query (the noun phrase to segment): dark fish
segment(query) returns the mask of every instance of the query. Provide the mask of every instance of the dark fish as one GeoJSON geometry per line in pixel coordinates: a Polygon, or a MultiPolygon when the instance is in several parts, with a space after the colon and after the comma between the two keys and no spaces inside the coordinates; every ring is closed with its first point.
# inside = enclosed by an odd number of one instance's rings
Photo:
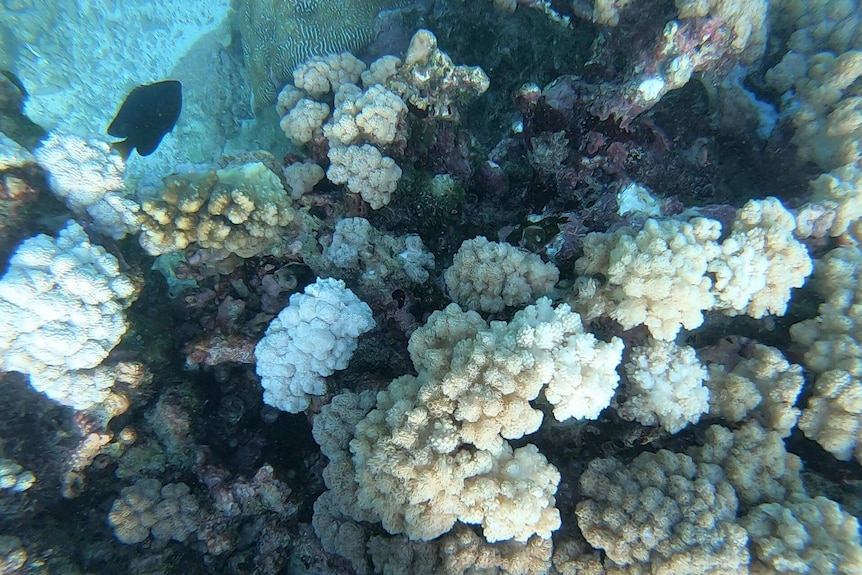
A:
{"type": "Polygon", "coordinates": [[[126,98],[107,130],[108,135],[127,139],[112,144],[113,148],[119,152],[124,158],[128,158],[132,150],[136,149],[139,155],[144,156],[153,153],[165,135],[172,130],[176,123],[182,107],[182,87],[180,81],[169,80],[137,86],[126,98]]]}

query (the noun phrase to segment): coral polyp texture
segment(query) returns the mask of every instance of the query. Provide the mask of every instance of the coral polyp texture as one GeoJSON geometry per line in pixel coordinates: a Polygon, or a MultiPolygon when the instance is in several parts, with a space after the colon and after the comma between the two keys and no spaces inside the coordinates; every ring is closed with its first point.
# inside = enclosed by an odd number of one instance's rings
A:
{"type": "Polygon", "coordinates": [[[576,262],[576,269],[583,275],[578,280],[575,306],[589,318],[608,314],[627,329],[643,324],[647,326],[654,338],[671,341],[682,328],[693,329],[703,324],[703,312],[715,309],[729,315],[746,314],[759,319],[767,314],[784,315],[793,288],[801,287],[814,268],[807,248],[794,237],[796,218],[775,197],[760,201],[753,199],[737,211],[729,236],[721,240],[721,222],[709,218],[695,217],[688,221],[678,218],[648,218],[639,232],[627,226],[612,233],[594,233],[587,236],[584,245],[584,256],[576,262]],[[600,274],[607,278],[602,286],[590,276],[600,274]]]}
{"type": "Polygon", "coordinates": [[[359,508],[373,510],[389,533],[404,533],[411,539],[430,540],[450,530],[456,521],[481,524],[487,542],[513,539],[524,542],[534,535],[547,539],[560,525],[559,512],[554,506],[559,473],[532,444],[513,449],[508,442],[538,430],[544,415],[529,404],[544,390],[557,418],[593,418],[609,402],[617,383],[616,367],[620,360],[622,341],[601,342],[584,332],[579,317],[564,304],[555,309],[546,297],[516,314],[511,322],[486,324],[474,311],[463,311],[455,304],[435,313],[411,336],[409,350],[419,376],[403,376],[394,380],[385,391],[379,393],[375,407],[357,425],[350,447],[355,468],[359,508]]]}
{"type": "Polygon", "coordinates": [[[275,173],[260,162],[252,162],[213,171],[170,175],[163,182],[163,188],[146,188],[141,191],[143,219],[140,241],[143,248],[153,256],[183,250],[191,246],[217,250],[225,250],[244,258],[266,253],[283,254],[293,249],[289,246],[307,224],[307,216],[292,206],[290,196],[275,173]]]}
{"type": "Polygon", "coordinates": [[[291,295],[289,304],[268,327],[265,336],[255,347],[255,357],[264,392],[264,403],[293,414],[308,408],[311,396],[323,395],[326,390],[324,378],[337,370],[345,369],[357,345],[357,338],[374,327],[375,323],[369,306],[360,300],[340,280],[328,279],[318,281],[308,286],[303,293],[291,295]]]}
{"type": "Polygon", "coordinates": [[[554,264],[542,262],[539,256],[505,243],[491,242],[482,236],[464,241],[454,257],[453,265],[445,271],[444,278],[451,298],[459,304],[476,311],[497,312],[508,306],[524,305],[550,292],[559,278],[559,272],[554,264]]]}
{"type": "Polygon", "coordinates": [[[26,373],[33,387],[59,403],[82,410],[106,398],[114,381],[109,368],[100,368],[101,363],[119,342],[128,327],[125,312],[137,293],[129,278],[120,271],[117,259],[99,246],[93,245],[81,226],[71,220],[56,238],[41,234],[23,242],[11,259],[9,269],[0,282],[0,370],[26,373]]]}

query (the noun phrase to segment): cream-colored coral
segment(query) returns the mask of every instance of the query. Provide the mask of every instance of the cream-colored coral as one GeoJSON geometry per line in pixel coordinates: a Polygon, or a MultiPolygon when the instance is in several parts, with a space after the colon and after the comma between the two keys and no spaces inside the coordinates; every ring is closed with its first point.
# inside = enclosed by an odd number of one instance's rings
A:
{"type": "Polygon", "coordinates": [[[862,51],[852,50],[833,52],[812,47],[812,51],[808,53],[792,50],[786,53],[780,62],[765,73],[766,82],[775,89],[785,94],[784,113],[792,119],[796,131],[791,141],[796,144],[801,159],[815,162],[825,170],[831,170],[859,160],[862,154],[858,141],[862,130],[862,94],[856,86],[858,78],[862,75],[862,51]]]}
{"type": "Polygon", "coordinates": [[[817,374],[812,397],[800,420],[800,427],[807,436],[816,440],[838,458],[849,459],[855,455],[862,462],[862,358],[862,304],[862,286],[862,249],[855,243],[832,249],[818,262],[813,283],[825,300],[820,306],[818,317],[795,324],[790,329],[792,338],[803,347],[805,364],[817,374]]]}
{"type": "Polygon", "coordinates": [[[479,332],[488,329],[488,323],[476,312],[463,310],[457,305],[449,305],[445,309],[433,312],[424,325],[415,330],[408,341],[408,350],[413,364],[417,371],[425,371],[433,378],[442,378],[450,368],[453,356],[453,351],[458,342],[474,338],[479,332]]]}
{"type": "Polygon", "coordinates": [[[746,314],[755,318],[760,318],[767,314],[784,315],[790,296],[791,289],[801,287],[813,270],[813,264],[805,246],[795,239],[796,220],[793,214],[784,208],[777,198],[770,197],[763,200],[749,200],[736,214],[730,236],[721,243],[720,252],[709,264],[708,271],[715,277],[712,290],[716,297],[715,307],[729,315],[746,314]]]}
{"type": "Polygon", "coordinates": [[[126,544],[132,544],[144,541],[150,535],[158,541],[174,540],[182,542],[197,530],[200,520],[198,503],[184,483],[172,483],[162,486],[157,479],[146,478],[138,480],[134,485],[122,489],[120,498],[115,499],[108,516],[108,520],[118,540],[126,544]]]}
{"type": "Polygon", "coordinates": [[[368,69],[362,73],[361,78],[362,86],[367,89],[375,84],[384,84],[397,73],[402,63],[398,57],[390,55],[385,55],[371,63],[368,69]]]}
{"type": "Polygon", "coordinates": [[[718,465],[723,469],[726,479],[735,489],[741,504],[747,508],[764,503],[780,503],[788,500],[792,494],[805,493],[801,479],[802,461],[799,457],[786,451],[782,437],[778,432],[766,430],[755,422],[750,422],[733,431],[718,425],[710,426],[706,433],[706,441],[702,447],[691,448],[688,453],[698,462],[718,465]]]}
{"type": "Polygon", "coordinates": [[[348,52],[343,52],[338,54],[332,54],[321,56],[314,56],[296,67],[293,72],[294,85],[314,98],[318,98],[330,92],[336,92],[342,84],[356,84],[365,68],[364,63],[348,52]]]}
{"type": "Polygon", "coordinates": [[[704,218],[694,218],[689,222],[675,219],[659,220],[650,218],[646,221],[642,230],[636,232],[630,228],[623,228],[612,233],[590,233],[584,241],[584,256],[575,262],[578,274],[603,274],[608,280],[601,289],[582,290],[573,303],[576,310],[585,312],[587,320],[599,313],[610,315],[626,329],[645,324],[656,339],[672,341],[681,328],[694,329],[703,323],[703,311],[713,308],[712,282],[706,274],[709,263],[718,253],[719,247],[716,241],[720,237],[721,226],[717,221],[704,218]]]}
{"type": "Polygon", "coordinates": [[[777,348],[754,343],[743,350],[744,358],[729,371],[720,363],[709,363],[709,378],[706,383],[710,391],[709,414],[735,422],[741,421],[751,415],[767,429],[776,431],[785,438],[796,424],[801,411],[795,407],[796,399],[804,384],[802,366],[789,363],[777,348]]]}
{"type": "Polygon", "coordinates": [[[862,218],[862,194],[858,193],[862,185],[862,161],[845,165],[822,175],[810,182],[809,187],[812,193],[811,201],[823,206],[835,214],[834,220],[829,230],[829,236],[838,236],[846,232],[852,223],[862,218]]]}
{"type": "Polygon", "coordinates": [[[634,348],[629,361],[625,365],[625,371],[628,379],[627,398],[618,411],[626,419],[639,421],[642,425],[659,425],[670,433],[676,433],[688,424],[699,421],[701,414],[707,411],[709,403],[709,389],[702,384],[707,377],[707,371],[700,362],[693,347],[680,347],[674,343],[653,340],[646,345],[634,348]]]}
{"type": "Polygon", "coordinates": [[[374,210],[379,209],[388,204],[402,174],[402,170],[392,158],[383,156],[379,150],[369,144],[358,146],[331,146],[328,155],[331,163],[326,173],[329,180],[336,184],[346,184],[349,191],[360,195],[374,210]]]}
{"type": "Polygon", "coordinates": [[[810,398],[799,422],[799,427],[807,437],[816,441],[837,458],[841,460],[849,460],[855,456],[857,461],[862,462],[862,381],[844,370],[832,370],[822,373],[816,380],[814,395],[810,398]]]}
{"type": "Polygon", "coordinates": [[[549,293],[559,279],[559,271],[551,262],[544,263],[539,256],[506,243],[491,242],[480,236],[463,242],[454,257],[453,264],[443,274],[450,297],[456,302],[470,309],[486,312],[500,312],[507,306],[520,306],[531,302],[536,298],[549,293]]]}
{"type": "Polygon", "coordinates": [[[139,240],[143,248],[153,256],[185,249],[194,244],[203,248],[224,249],[245,258],[266,253],[279,253],[294,229],[303,226],[306,218],[291,206],[290,199],[277,175],[261,162],[252,162],[243,165],[221,169],[216,172],[177,174],[165,178],[163,190],[151,190],[141,204],[146,215],[139,240]]]}
{"type": "Polygon", "coordinates": [[[357,496],[360,506],[376,511],[389,533],[405,533],[412,539],[431,539],[451,529],[455,521],[481,524],[487,541],[512,540],[525,541],[534,534],[547,539],[560,522],[553,496],[560,476],[532,444],[515,450],[506,442],[537,430],[543,415],[529,405],[546,385],[581,387],[581,393],[571,392],[578,401],[591,406],[590,393],[600,394],[595,404],[609,402],[617,380],[613,368],[619,360],[622,343],[596,344],[594,339],[583,339],[579,318],[564,305],[554,309],[545,297],[536,304],[516,313],[511,323],[495,322],[485,329],[478,314],[462,311],[454,304],[430,317],[427,325],[413,333],[410,348],[419,375],[399,377],[377,396],[377,406],[358,425],[351,445],[359,488],[357,496]],[[613,362],[584,360],[583,348],[598,347],[602,353],[615,358],[613,362]],[[608,372],[594,369],[602,362],[613,364],[608,372]],[[595,384],[598,389],[584,387],[585,380],[595,384]]]}
{"type": "Polygon", "coordinates": [[[363,141],[378,145],[385,145],[393,143],[398,133],[399,126],[407,115],[407,107],[398,95],[379,84],[374,84],[364,92],[346,94],[335,110],[331,122],[325,126],[324,133],[328,140],[336,142],[332,145],[351,145],[363,141]]]}
{"type": "Polygon", "coordinates": [[[302,98],[284,115],[279,124],[282,130],[294,145],[302,145],[310,142],[316,133],[320,133],[324,122],[329,115],[330,109],[327,104],[307,98],[302,98]]]}
{"type": "Polygon", "coordinates": [[[803,495],[797,495],[785,504],[762,504],[740,520],[749,534],[752,554],[751,571],[752,575],[771,575],[775,573],[790,573],[804,575],[858,575],[862,574],[862,545],[860,541],[858,520],[842,509],[839,504],[824,497],[811,498],[803,495]]]}
{"type": "Polygon", "coordinates": [[[288,192],[289,191],[291,199],[296,200],[300,199],[303,195],[309,193],[325,176],[324,170],[317,164],[309,162],[295,162],[288,165],[283,169],[283,173],[288,192]]]}
{"type": "Polygon", "coordinates": [[[457,525],[455,529],[441,540],[439,549],[446,575],[496,574],[503,575],[539,575],[547,572],[553,549],[551,540],[533,536],[525,543],[507,541],[491,545],[465,525],[457,525]]]}
{"type": "Polygon", "coordinates": [[[720,468],[714,465],[698,464],[686,455],[661,450],[656,453],[643,452],[628,465],[614,458],[592,460],[580,479],[581,491],[586,499],[577,504],[578,525],[587,541],[594,547],[602,549],[613,563],[629,567],[631,573],[742,573],[749,560],[746,531],[736,524],[737,499],[733,487],[724,479],[720,468]]]}

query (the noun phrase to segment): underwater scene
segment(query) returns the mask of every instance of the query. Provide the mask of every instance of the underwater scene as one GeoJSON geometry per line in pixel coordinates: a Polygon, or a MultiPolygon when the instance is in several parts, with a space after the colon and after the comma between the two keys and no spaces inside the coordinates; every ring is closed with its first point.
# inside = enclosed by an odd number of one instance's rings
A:
{"type": "Polygon", "coordinates": [[[0,575],[862,575],[862,0],[0,0],[0,575]]]}

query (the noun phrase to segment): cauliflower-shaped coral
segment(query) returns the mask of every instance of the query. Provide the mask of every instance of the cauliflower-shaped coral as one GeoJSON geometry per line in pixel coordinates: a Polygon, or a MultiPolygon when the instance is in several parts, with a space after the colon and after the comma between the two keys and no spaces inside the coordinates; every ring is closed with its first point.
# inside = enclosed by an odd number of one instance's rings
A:
{"type": "Polygon", "coordinates": [[[396,284],[402,284],[406,282],[425,283],[429,277],[429,270],[434,268],[434,257],[425,247],[421,239],[415,234],[399,237],[394,237],[376,230],[365,218],[343,218],[337,222],[331,241],[326,247],[323,253],[323,260],[342,270],[361,270],[360,280],[364,284],[389,280],[396,284]]]}
{"type": "Polygon", "coordinates": [[[509,324],[494,322],[488,327],[476,312],[464,312],[455,304],[433,314],[426,325],[413,333],[409,348],[419,375],[399,377],[377,396],[377,406],[358,424],[350,448],[354,455],[360,507],[376,511],[389,533],[405,533],[412,539],[431,539],[449,530],[456,520],[481,524],[487,541],[513,539],[525,541],[534,534],[546,539],[559,525],[559,515],[553,504],[559,474],[531,444],[515,450],[504,440],[518,438],[539,428],[543,414],[529,405],[547,385],[546,396],[556,404],[558,416],[594,416],[609,402],[616,384],[615,368],[620,358],[622,341],[603,344],[583,332],[580,320],[565,304],[554,309],[546,297],[536,303],[518,312],[509,324]]]}
{"type": "Polygon", "coordinates": [[[451,298],[457,303],[470,309],[486,312],[500,312],[507,306],[520,306],[531,302],[536,298],[549,293],[558,280],[559,272],[555,265],[543,262],[539,256],[505,243],[492,242],[480,236],[473,239],[464,241],[454,257],[453,265],[445,271],[444,278],[451,298]]]}
{"type": "Polygon", "coordinates": [[[682,327],[693,330],[703,322],[703,311],[711,309],[714,304],[711,281],[706,274],[709,263],[718,252],[719,222],[704,218],[695,218],[690,222],[675,219],[659,220],[650,218],[646,221],[642,230],[637,232],[627,227],[612,233],[590,233],[584,242],[584,256],[575,262],[579,274],[604,274],[607,278],[607,284],[595,292],[582,291],[574,307],[579,310],[588,310],[587,320],[600,313],[608,314],[626,329],[645,323],[655,339],[671,341],[682,327]]]}
{"type": "Polygon", "coordinates": [[[92,244],[81,226],[70,220],[55,239],[45,235],[30,238],[21,244],[11,259],[9,269],[0,282],[0,370],[29,374],[32,385],[54,400],[77,409],[84,409],[105,398],[114,382],[110,370],[95,370],[119,342],[127,327],[124,310],[133,300],[135,290],[129,278],[120,272],[118,261],[101,247],[92,244]]]}
{"type": "Polygon", "coordinates": [[[720,363],[709,363],[709,377],[706,384],[710,391],[709,404],[709,414],[735,422],[742,421],[753,411],[753,417],[766,428],[777,431],[785,438],[796,425],[800,410],[794,406],[798,395],[805,383],[801,366],[789,363],[779,349],[754,343],[743,348],[743,358],[729,371],[720,363]]]}
{"type": "Polygon", "coordinates": [[[324,122],[329,115],[330,109],[327,104],[307,98],[302,98],[296,102],[282,118],[279,125],[287,137],[296,145],[302,145],[311,141],[314,135],[320,131],[324,122]]]}
{"type": "Polygon", "coordinates": [[[326,389],[324,378],[337,370],[345,369],[357,345],[357,338],[375,326],[370,308],[350,291],[341,280],[320,279],[306,287],[303,294],[292,294],[290,304],[270,323],[265,335],[255,348],[256,368],[264,390],[264,402],[281,410],[293,413],[301,412],[309,406],[311,396],[324,394],[326,389]]]}
{"type": "Polygon", "coordinates": [[[764,504],[757,507],[740,521],[749,533],[752,554],[751,573],[755,575],[769,575],[776,573],[807,575],[858,575],[862,574],[862,545],[860,541],[858,520],[842,509],[840,505],[824,497],[811,498],[800,494],[785,504],[764,504]]]}
{"type": "Polygon", "coordinates": [[[578,525],[589,544],[604,550],[613,564],[660,573],[740,573],[749,562],[746,531],[736,524],[737,499],[733,488],[723,477],[720,469],[714,465],[697,464],[688,456],[661,449],[658,453],[642,453],[628,465],[614,458],[592,460],[580,480],[582,494],[589,498],[577,504],[578,525]]]}
{"type": "Polygon", "coordinates": [[[320,56],[313,56],[308,60],[298,65],[293,71],[294,85],[298,88],[305,91],[311,96],[316,98],[331,92],[336,92],[342,84],[355,84],[360,80],[360,75],[365,69],[364,63],[348,52],[343,52],[338,54],[331,54],[320,56]]]}
{"type": "Polygon", "coordinates": [[[862,462],[862,381],[843,370],[831,370],[823,373],[816,380],[814,395],[810,398],[799,422],[799,427],[808,438],[815,440],[838,459],[849,460],[855,456],[857,461],[862,462]]]}
{"type": "Polygon", "coordinates": [[[636,420],[645,425],[660,425],[670,433],[676,433],[688,424],[699,421],[700,415],[709,409],[709,390],[702,384],[708,376],[707,371],[698,359],[695,350],[690,347],[681,347],[672,342],[665,342],[652,340],[648,345],[634,348],[629,361],[624,365],[628,380],[628,398],[619,409],[621,415],[630,420],[636,420]]]}
{"type": "Polygon", "coordinates": [[[706,440],[703,446],[689,449],[689,454],[700,462],[719,465],[724,471],[727,480],[733,485],[743,506],[748,507],[764,503],[784,502],[795,493],[805,493],[801,478],[802,462],[799,457],[786,451],[782,437],[778,432],[766,430],[755,422],[750,422],[733,431],[718,425],[710,426],[706,433],[706,440]]]}
{"type": "Polygon", "coordinates": [[[715,307],[730,315],[743,313],[759,319],[768,313],[784,315],[791,289],[801,287],[813,270],[811,259],[805,246],[794,238],[796,223],[794,215],[783,207],[778,199],[770,197],[761,201],[751,200],[737,212],[730,235],[721,244],[721,253],[710,263],[708,271],[714,275],[713,293],[716,297],[715,307]]]}
{"type": "Polygon", "coordinates": [[[852,223],[862,218],[862,196],[858,192],[862,182],[862,160],[835,169],[828,173],[823,174],[810,182],[809,187],[811,191],[811,201],[825,208],[834,212],[835,216],[829,231],[829,236],[838,236],[846,232],[852,223]]]}
{"type": "Polygon", "coordinates": [[[372,209],[379,209],[390,202],[392,193],[396,190],[402,171],[392,158],[384,157],[379,150],[369,144],[364,144],[360,146],[334,146],[330,148],[328,154],[331,164],[327,171],[327,178],[335,184],[346,184],[349,191],[360,195],[364,201],[368,202],[372,209]]]}
{"type": "Polygon", "coordinates": [[[170,483],[163,486],[157,479],[145,478],[138,480],[134,485],[121,489],[121,497],[115,499],[108,516],[108,522],[111,526],[117,539],[122,543],[131,544],[142,542],[149,536],[158,541],[173,540],[183,542],[196,531],[201,520],[198,503],[185,483],[170,483]]]}
{"type": "Polygon", "coordinates": [[[328,139],[342,145],[356,144],[363,141],[378,145],[387,145],[395,142],[399,126],[407,114],[407,107],[399,96],[379,84],[374,84],[364,92],[358,91],[346,91],[340,99],[340,103],[333,114],[332,121],[325,126],[324,133],[328,139]]]}
{"type": "Polygon", "coordinates": [[[120,155],[112,151],[107,141],[87,140],[67,134],[52,133],[35,152],[37,160],[47,173],[52,192],[58,197],[76,214],[91,219],[96,230],[115,239],[120,239],[139,230],[141,221],[139,205],[127,197],[124,179],[125,163],[120,155]]]}

